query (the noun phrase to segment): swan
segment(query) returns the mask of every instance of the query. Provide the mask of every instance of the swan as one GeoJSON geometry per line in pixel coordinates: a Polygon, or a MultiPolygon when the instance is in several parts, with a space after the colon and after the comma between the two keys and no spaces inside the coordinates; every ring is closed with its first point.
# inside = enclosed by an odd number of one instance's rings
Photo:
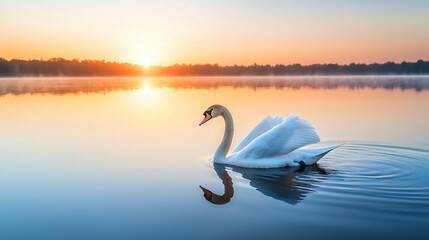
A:
{"type": "Polygon", "coordinates": [[[243,140],[233,151],[228,157],[227,155],[231,146],[234,130],[233,117],[227,108],[218,104],[210,106],[203,114],[205,118],[200,122],[199,126],[219,116],[223,117],[225,124],[225,129],[223,138],[213,157],[214,163],[224,164],[248,168],[277,168],[291,166],[304,166],[314,164],[329,152],[341,145],[330,146],[322,148],[304,149],[300,148],[306,145],[319,142],[320,140],[313,126],[308,122],[295,115],[292,115],[286,118],[281,116],[273,117],[269,116],[262,120],[243,140]]]}

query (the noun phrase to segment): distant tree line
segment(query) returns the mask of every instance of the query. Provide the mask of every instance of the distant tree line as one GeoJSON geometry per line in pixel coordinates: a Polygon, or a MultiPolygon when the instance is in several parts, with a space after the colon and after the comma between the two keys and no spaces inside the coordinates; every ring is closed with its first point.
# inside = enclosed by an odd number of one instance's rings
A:
{"type": "Polygon", "coordinates": [[[143,74],[141,66],[131,64],[101,61],[95,60],[83,60],[81,61],[76,59],[68,60],[61,58],[52,58],[48,60],[23,60],[13,59],[9,61],[0,57],[0,76],[56,76],[138,76],[143,74]]]}
{"type": "Polygon", "coordinates": [[[7,60],[0,57],[0,77],[41,76],[267,76],[272,75],[276,76],[299,75],[401,75],[412,74],[414,75],[429,74],[429,61],[419,60],[415,62],[404,62],[398,63],[392,62],[367,64],[359,63],[352,63],[347,65],[331,64],[321,64],[303,65],[299,64],[285,65],[280,64],[274,65],[257,65],[257,64],[246,66],[239,65],[223,66],[216,64],[178,64],[170,66],[161,66],[143,67],[139,65],[126,63],[109,62],[96,60],[68,60],[61,58],[54,58],[47,60],[21,60],[17,59],[7,60]]]}

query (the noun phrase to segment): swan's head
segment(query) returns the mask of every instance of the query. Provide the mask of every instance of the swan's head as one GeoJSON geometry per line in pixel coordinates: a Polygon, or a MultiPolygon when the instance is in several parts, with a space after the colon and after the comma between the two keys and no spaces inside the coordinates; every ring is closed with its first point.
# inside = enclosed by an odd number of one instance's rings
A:
{"type": "Polygon", "coordinates": [[[203,124],[208,121],[221,115],[222,115],[224,107],[220,105],[212,105],[203,113],[204,117],[204,118],[199,125],[201,126],[203,124]]]}

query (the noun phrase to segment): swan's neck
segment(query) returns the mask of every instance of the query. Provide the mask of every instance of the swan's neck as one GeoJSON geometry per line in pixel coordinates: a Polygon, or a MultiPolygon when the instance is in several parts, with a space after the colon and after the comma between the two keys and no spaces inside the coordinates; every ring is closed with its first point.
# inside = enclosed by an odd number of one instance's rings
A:
{"type": "Polygon", "coordinates": [[[221,113],[221,115],[224,119],[225,123],[225,130],[223,138],[220,144],[215,153],[214,158],[214,162],[220,162],[224,161],[229,150],[231,145],[234,131],[233,121],[231,113],[225,108],[224,107],[222,115],[221,113]]]}

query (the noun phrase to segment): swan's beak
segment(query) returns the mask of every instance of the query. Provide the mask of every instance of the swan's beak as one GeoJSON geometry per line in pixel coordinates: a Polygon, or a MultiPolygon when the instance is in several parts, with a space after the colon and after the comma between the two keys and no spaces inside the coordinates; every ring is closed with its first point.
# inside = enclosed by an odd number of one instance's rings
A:
{"type": "Polygon", "coordinates": [[[200,122],[199,126],[200,126],[211,119],[212,117],[210,114],[206,113],[204,119],[200,122]]]}

